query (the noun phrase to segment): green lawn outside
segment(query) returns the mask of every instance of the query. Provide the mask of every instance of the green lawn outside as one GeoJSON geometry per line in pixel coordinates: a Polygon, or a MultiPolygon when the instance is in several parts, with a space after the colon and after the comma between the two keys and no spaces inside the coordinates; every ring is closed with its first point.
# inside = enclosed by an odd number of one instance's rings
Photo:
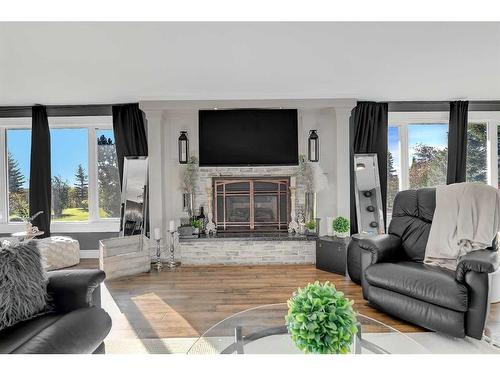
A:
{"type": "Polygon", "coordinates": [[[87,221],[89,217],[89,215],[88,210],[86,210],[79,208],[67,208],[63,210],[62,215],[61,217],[54,217],[53,216],[52,221],[59,221],[63,222],[74,221],[87,221]]]}
{"type": "MultiPolygon", "coordinates": [[[[87,221],[89,219],[89,215],[88,211],[80,208],[68,208],[63,210],[62,217],[56,218],[52,217],[52,221],[59,222],[87,221]]],[[[10,215],[9,220],[11,222],[22,222],[23,220],[16,215],[10,215]]],[[[105,218],[110,217],[101,207],[100,212],[100,218],[105,218]]]]}
{"type": "MultiPolygon", "coordinates": [[[[63,212],[62,217],[57,218],[53,218],[52,221],[62,222],[81,221],[87,221],[89,217],[89,215],[88,210],[86,210],[79,208],[67,208],[63,210],[63,212]]],[[[100,209],[100,217],[103,218],[109,217],[103,209],[100,209]]]]}

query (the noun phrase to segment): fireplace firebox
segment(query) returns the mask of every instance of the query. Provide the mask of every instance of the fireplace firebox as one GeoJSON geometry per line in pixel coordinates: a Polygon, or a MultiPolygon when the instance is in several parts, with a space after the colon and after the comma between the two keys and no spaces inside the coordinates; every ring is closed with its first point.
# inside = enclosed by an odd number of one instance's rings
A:
{"type": "Polygon", "coordinates": [[[261,231],[268,232],[283,231],[287,230],[287,223],[290,208],[289,177],[274,177],[266,178],[256,177],[254,178],[214,178],[214,195],[215,221],[218,231],[231,232],[261,231]]]}

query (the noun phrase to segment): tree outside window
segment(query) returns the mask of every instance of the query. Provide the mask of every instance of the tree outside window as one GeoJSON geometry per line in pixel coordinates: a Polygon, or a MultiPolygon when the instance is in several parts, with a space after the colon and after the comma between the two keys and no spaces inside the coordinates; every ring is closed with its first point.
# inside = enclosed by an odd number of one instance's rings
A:
{"type": "Polygon", "coordinates": [[[26,220],[29,216],[29,182],[30,162],[31,140],[31,131],[28,129],[7,129],[6,133],[8,186],[9,222],[18,222],[26,220]]]}
{"type": "Polygon", "coordinates": [[[11,219],[11,221],[19,221],[26,220],[29,216],[29,206],[28,202],[29,198],[28,189],[23,188],[26,182],[26,179],[20,168],[19,163],[9,151],[8,154],[8,165],[9,199],[9,204],[11,219]]]}
{"type": "Polygon", "coordinates": [[[408,127],[408,138],[409,150],[408,155],[409,159],[409,189],[417,189],[425,187],[433,187],[446,184],[448,150],[447,143],[448,124],[410,124],[408,127]]]}
{"type": "Polygon", "coordinates": [[[52,178],[52,217],[53,221],[62,221],[66,222],[85,221],[89,220],[88,183],[88,129],[84,128],[55,128],[50,130],[51,136],[51,156],[52,178]]]}
{"type": "Polygon", "coordinates": [[[388,140],[389,148],[387,156],[387,219],[389,223],[392,216],[392,211],[394,199],[399,190],[400,171],[399,138],[399,127],[390,126],[388,129],[388,140]]]}
{"type": "Polygon", "coordinates": [[[478,182],[487,183],[487,125],[484,123],[469,123],[467,131],[467,145],[466,180],[469,182],[478,182]]]}
{"type": "Polygon", "coordinates": [[[113,132],[110,130],[101,130],[97,132],[97,153],[99,196],[99,216],[102,218],[115,218],[120,216],[121,193],[119,173],[113,132]]]}

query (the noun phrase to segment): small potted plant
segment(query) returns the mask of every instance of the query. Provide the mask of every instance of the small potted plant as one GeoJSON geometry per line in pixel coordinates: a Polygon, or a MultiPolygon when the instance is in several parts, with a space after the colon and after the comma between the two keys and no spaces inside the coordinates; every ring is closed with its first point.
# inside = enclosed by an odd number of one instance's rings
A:
{"type": "Polygon", "coordinates": [[[339,216],[333,220],[332,225],[334,232],[335,235],[341,238],[345,238],[349,235],[350,225],[349,221],[345,218],[341,216],[339,216]]]}
{"type": "Polygon", "coordinates": [[[198,237],[203,228],[203,220],[199,219],[193,219],[191,223],[191,225],[194,229],[193,230],[193,234],[198,235],[198,237]]]}
{"type": "Polygon", "coordinates": [[[316,234],[316,222],[314,221],[310,221],[306,223],[305,222],[306,234],[308,236],[315,236],[316,234]]]}
{"type": "Polygon", "coordinates": [[[317,281],[313,284],[309,284],[304,288],[299,288],[288,301],[288,313],[285,318],[288,331],[293,341],[299,349],[306,353],[325,354],[343,354],[352,353],[354,338],[358,331],[356,314],[352,306],[354,302],[347,299],[342,292],[336,290],[334,285],[330,285],[329,282],[321,283],[317,281]]]}

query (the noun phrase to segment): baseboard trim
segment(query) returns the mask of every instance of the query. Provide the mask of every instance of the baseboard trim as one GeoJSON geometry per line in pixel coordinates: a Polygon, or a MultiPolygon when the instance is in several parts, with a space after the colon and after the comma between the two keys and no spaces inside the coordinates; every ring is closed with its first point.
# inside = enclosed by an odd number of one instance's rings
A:
{"type": "Polygon", "coordinates": [[[98,259],[99,257],[99,250],[80,250],[80,258],[83,259],[98,259]]]}

